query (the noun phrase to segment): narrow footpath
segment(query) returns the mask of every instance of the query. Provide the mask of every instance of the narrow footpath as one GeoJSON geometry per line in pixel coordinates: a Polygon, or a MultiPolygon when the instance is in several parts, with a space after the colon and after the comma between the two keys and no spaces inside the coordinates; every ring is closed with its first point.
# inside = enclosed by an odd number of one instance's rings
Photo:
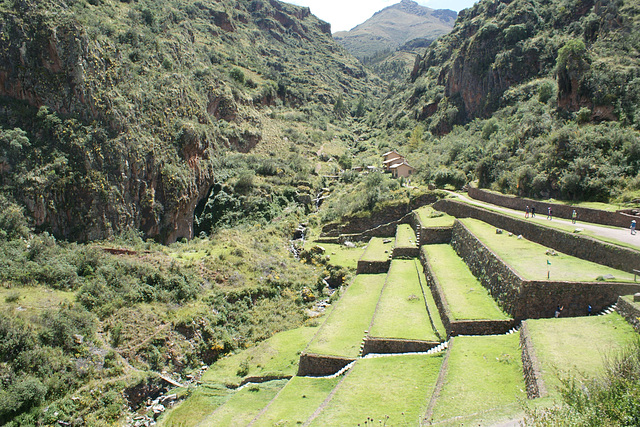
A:
{"type": "MultiPolygon", "coordinates": [[[[581,229],[591,234],[593,238],[598,238],[603,239],[612,243],[618,242],[621,244],[640,250],[640,234],[632,235],[629,229],[582,222],[578,220],[576,224],[567,219],[554,217],[552,220],[547,220],[546,212],[536,212],[536,217],[527,219],[538,224],[553,227],[557,225],[567,226],[581,229]]],[[[514,216],[521,216],[524,220],[524,212],[477,200],[461,194],[446,190],[448,193],[458,198],[465,203],[482,207],[495,211],[499,211],[514,216]]]]}

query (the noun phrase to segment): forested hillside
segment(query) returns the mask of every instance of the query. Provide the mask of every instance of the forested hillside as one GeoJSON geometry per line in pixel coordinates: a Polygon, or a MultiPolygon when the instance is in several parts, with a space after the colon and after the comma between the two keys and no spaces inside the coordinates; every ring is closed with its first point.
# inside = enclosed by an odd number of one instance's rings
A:
{"type": "Polygon", "coordinates": [[[273,1],[158,1],[78,0],[0,1],[0,81],[2,141],[1,179],[5,192],[24,206],[38,228],[72,240],[103,238],[132,226],[165,243],[193,236],[193,212],[197,203],[208,195],[217,174],[214,160],[227,150],[248,152],[262,142],[265,146],[286,139],[276,119],[286,113],[298,120],[322,122],[340,96],[348,100],[379,94],[378,83],[331,39],[330,26],[311,15],[308,9],[273,1]]]}
{"type": "Polygon", "coordinates": [[[383,102],[391,128],[404,130],[404,141],[413,152],[412,159],[420,166],[425,180],[457,186],[473,180],[497,190],[528,196],[596,200],[637,197],[639,164],[640,94],[640,5],[637,0],[617,1],[515,1],[483,1],[462,12],[452,32],[431,45],[412,73],[411,83],[383,102]]]}

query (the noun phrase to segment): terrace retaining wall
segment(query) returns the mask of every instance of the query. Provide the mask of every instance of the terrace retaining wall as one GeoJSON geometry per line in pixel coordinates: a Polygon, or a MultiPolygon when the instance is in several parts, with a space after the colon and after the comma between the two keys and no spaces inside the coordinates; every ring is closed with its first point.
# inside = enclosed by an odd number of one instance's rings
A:
{"type": "Polygon", "coordinates": [[[541,374],[540,365],[535,352],[528,328],[527,322],[526,321],[522,323],[520,330],[520,343],[523,368],[523,373],[527,391],[527,398],[532,399],[543,397],[547,394],[546,388],[541,374]]]}
{"type": "Polygon", "coordinates": [[[581,236],[512,217],[460,202],[447,199],[438,201],[434,207],[458,218],[475,218],[499,228],[507,230],[517,235],[521,235],[529,240],[572,256],[632,273],[634,268],[640,269],[640,251],[596,240],[586,236],[581,236]]]}
{"type": "MultiPolygon", "coordinates": [[[[445,195],[443,193],[433,192],[429,192],[413,198],[406,204],[385,207],[367,217],[343,217],[340,222],[332,223],[325,225],[322,229],[322,237],[327,236],[338,236],[342,234],[355,234],[362,233],[375,228],[381,225],[392,223],[405,216],[415,209],[422,206],[433,203],[445,195]]],[[[409,222],[408,217],[405,223],[409,222]]]]}
{"type": "Polygon", "coordinates": [[[624,227],[629,227],[632,220],[639,217],[622,211],[610,212],[596,209],[557,204],[512,196],[498,194],[477,188],[471,187],[468,190],[468,195],[474,199],[509,208],[524,211],[527,205],[530,207],[535,206],[538,214],[546,216],[548,206],[552,208],[553,215],[562,218],[571,219],[573,210],[577,212],[579,221],[594,223],[605,225],[624,227]]]}
{"type": "Polygon", "coordinates": [[[299,366],[297,376],[308,376],[317,377],[333,375],[339,371],[347,365],[355,360],[354,358],[349,358],[333,356],[321,355],[307,353],[303,353],[300,357],[299,366]]]}
{"type": "Polygon", "coordinates": [[[631,324],[637,332],[640,332],[640,309],[639,305],[635,305],[624,299],[621,296],[618,298],[616,311],[627,320],[627,322],[631,324]]]}
{"type": "Polygon", "coordinates": [[[387,273],[389,269],[391,261],[390,260],[382,261],[368,261],[358,260],[356,274],[372,274],[387,273]]]}
{"type": "Polygon", "coordinates": [[[362,354],[364,356],[371,353],[382,354],[393,354],[419,352],[425,352],[439,345],[441,343],[437,341],[427,341],[387,338],[367,337],[364,342],[364,346],[362,354]]]}
{"type": "Polygon", "coordinates": [[[469,267],[472,272],[488,290],[505,312],[512,316],[517,323],[524,319],[535,318],[552,317],[557,306],[564,306],[562,317],[587,315],[587,306],[592,305],[592,311],[597,312],[615,303],[620,295],[627,295],[640,291],[640,284],[604,282],[525,281],[500,258],[488,248],[457,219],[453,228],[452,246],[469,267]]]}
{"type": "Polygon", "coordinates": [[[421,251],[420,258],[424,271],[427,282],[437,307],[443,324],[447,332],[447,338],[459,335],[488,335],[503,334],[507,332],[515,326],[515,322],[513,319],[499,320],[454,320],[447,301],[441,286],[439,282],[433,273],[429,262],[424,251],[421,251]]]}
{"type": "Polygon", "coordinates": [[[418,214],[414,211],[410,222],[418,239],[419,246],[427,244],[438,244],[449,243],[451,236],[451,227],[427,227],[423,225],[418,214]]]}
{"type": "Polygon", "coordinates": [[[393,251],[393,258],[415,258],[419,256],[419,248],[415,246],[411,246],[407,247],[395,247],[393,251]]]}

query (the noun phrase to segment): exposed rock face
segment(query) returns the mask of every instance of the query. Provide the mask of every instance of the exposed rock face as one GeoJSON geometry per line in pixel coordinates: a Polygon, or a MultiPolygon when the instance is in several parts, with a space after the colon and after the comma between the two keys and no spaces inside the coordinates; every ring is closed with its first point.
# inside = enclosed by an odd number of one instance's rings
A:
{"type": "Polygon", "coordinates": [[[25,206],[37,226],[67,240],[102,239],[127,228],[137,228],[147,236],[166,242],[193,237],[193,212],[196,205],[207,194],[214,180],[213,160],[222,146],[247,153],[263,140],[261,108],[274,104],[278,98],[284,103],[301,106],[313,101],[330,107],[334,99],[326,94],[342,92],[342,84],[329,76],[337,76],[364,91],[368,77],[356,60],[345,55],[331,39],[329,25],[310,15],[310,10],[272,0],[237,2],[229,0],[149,3],[147,10],[137,3],[69,2],[62,0],[21,0],[0,12],[0,96],[5,100],[0,107],[0,130],[20,127],[28,132],[32,147],[47,155],[26,153],[10,162],[0,158],[0,181],[11,189],[12,195],[25,206]],[[327,59],[313,76],[324,79],[328,91],[311,91],[318,84],[312,77],[295,81],[301,90],[291,91],[288,85],[301,69],[313,69],[309,59],[296,56],[312,50],[327,59]],[[113,16],[126,16],[127,22],[115,24],[113,16]],[[238,68],[238,77],[228,77],[233,67],[238,68]],[[248,78],[251,73],[262,76],[257,82],[248,78]],[[16,170],[35,171],[18,177],[16,170]],[[238,58],[252,58],[249,65],[238,58]]]}
{"type": "Polygon", "coordinates": [[[415,113],[419,119],[433,119],[431,126],[436,133],[446,133],[456,124],[465,123],[476,118],[488,117],[502,105],[504,93],[510,88],[537,78],[556,77],[558,89],[558,107],[573,112],[585,106],[593,110],[594,117],[604,120],[617,119],[604,97],[599,97],[593,83],[588,84],[585,80],[595,78],[588,59],[590,47],[608,32],[616,30],[616,22],[625,22],[615,5],[591,1],[581,2],[570,7],[553,1],[541,9],[527,0],[505,1],[482,2],[460,13],[453,31],[430,46],[424,57],[417,61],[411,76],[413,81],[436,76],[438,82],[431,91],[413,96],[408,103],[420,106],[415,113]],[[586,43],[586,50],[573,52],[562,65],[556,68],[559,53],[565,44],[573,41],[586,43]]]}

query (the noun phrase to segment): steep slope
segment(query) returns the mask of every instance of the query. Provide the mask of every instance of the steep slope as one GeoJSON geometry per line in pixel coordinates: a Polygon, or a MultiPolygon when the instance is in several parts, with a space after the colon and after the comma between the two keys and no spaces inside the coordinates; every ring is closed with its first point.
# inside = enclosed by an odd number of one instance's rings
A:
{"type": "Polygon", "coordinates": [[[4,192],[25,206],[35,225],[65,239],[82,240],[102,238],[130,227],[142,230],[146,236],[166,242],[193,235],[193,214],[196,204],[207,195],[215,180],[214,158],[227,149],[248,152],[257,145],[277,142],[284,137],[271,121],[277,112],[298,111],[309,120],[330,111],[337,98],[365,97],[380,85],[371,79],[355,59],[344,52],[331,38],[329,25],[311,15],[309,10],[272,0],[143,0],[132,2],[113,0],[4,0],[0,2],[0,133],[0,180],[4,192]]]}
{"type": "Polygon", "coordinates": [[[633,99],[625,95],[625,87],[638,76],[637,0],[628,0],[623,2],[603,1],[542,2],[534,0],[517,0],[512,1],[484,1],[462,12],[452,33],[432,45],[412,73],[412,79],[416,84],[416,90],[410,102],[418,107],[417,116],[428,121],[433,129],[440,133],[449,131],[453,124],[465,123],[477,117],[487,117],[504,104],[503,95],[510,88],[537,78],[549,77],[558,78],[558,108],[575,111],[583,107],[589,107],[595,120],[614,120],[634,114],[630,109],[633,99]]]}
{"type": "Polygon", "coordinates": [[[360,59],[374,55],[379,51],[392,50],[414,39],[422,38],[432,40],[451,31],[457,15],[453,10],[435,10],[421,6],[411,0],[403,0],[399,3],[388,7],[378,12],[365,22],[348,31],[334,33],[334,39],[346,48],[352,54],[360,59]]]}

